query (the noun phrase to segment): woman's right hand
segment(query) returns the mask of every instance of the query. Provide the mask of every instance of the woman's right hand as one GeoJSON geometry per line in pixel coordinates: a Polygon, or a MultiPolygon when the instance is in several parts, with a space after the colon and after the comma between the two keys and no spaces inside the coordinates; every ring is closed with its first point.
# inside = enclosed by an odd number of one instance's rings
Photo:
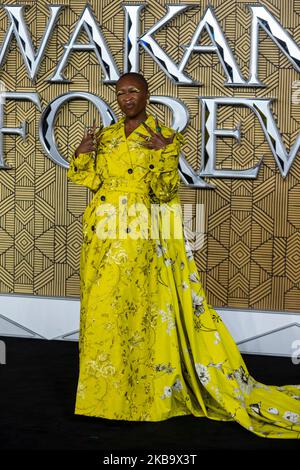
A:
{"type": "Polygon", "coordinates": [[[75,157],[76,157],[81,153],[87,153],[96,151],[100,140],[99,135],[101,131],[101,129],[99,129],[96,133],[96,126],[95,119],[93,125],[93,126],[85,129],[84,137],[79,145],[75,150],[75,157]]]}

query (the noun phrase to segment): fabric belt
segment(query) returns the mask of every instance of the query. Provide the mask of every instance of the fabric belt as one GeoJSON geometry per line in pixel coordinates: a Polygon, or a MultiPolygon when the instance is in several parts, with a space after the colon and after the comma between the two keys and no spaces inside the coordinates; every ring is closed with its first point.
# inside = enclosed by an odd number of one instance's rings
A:
{"type": "Polygon", "coordinates": [[[128,185],[124,184],[124,182],[120,183],[122,182],[108,181],[110,182],[104,182],[101,186],[99,190],[100,191],[104,189],[110,190],[113,191],[128,192],[144,194],[148,194],[150,189],[146,186],[142,187],[141,185],[138,186],[131,183],[133,182],[128,182],[128,185]]]}

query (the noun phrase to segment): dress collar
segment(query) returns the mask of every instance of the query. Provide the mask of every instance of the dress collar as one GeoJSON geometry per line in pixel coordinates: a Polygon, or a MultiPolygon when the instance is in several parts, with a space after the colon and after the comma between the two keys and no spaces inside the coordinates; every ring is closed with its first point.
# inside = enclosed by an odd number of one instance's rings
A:
{"type": "MultiPolygon", "coordinates": [[[[145,128],[142,124],[142,122],[138,125],[134,131],[132,131],[130,135],[126,138],[125,131],[125,120],[126,116],[124,116],[118,121],[119,123],[119,127],[122,131],[124,135],[125,138],[128,139],[137,131],[141,132],[142,133],[146,131],[147,132],[145,128]]],[[[154,123],[155,121],[154,117],[150,114],[147,114],[147,117],[145,121],[142,121],[149,125],[149,127],[153,127],[150,125],[154,123]]]]}
{"type": "MultiPolygon", "coordinates": [[[[148,124],[152,122],[153,120],[154,122],[154,118],[151,114],[147,113],[147,117],[145,121],[143,122],[146,122],[148,124]]],[[[122,117],[118,122],[123,125],[124,123],[125,125],[125,122],[126,116],[122,116],[122,117]]]]}

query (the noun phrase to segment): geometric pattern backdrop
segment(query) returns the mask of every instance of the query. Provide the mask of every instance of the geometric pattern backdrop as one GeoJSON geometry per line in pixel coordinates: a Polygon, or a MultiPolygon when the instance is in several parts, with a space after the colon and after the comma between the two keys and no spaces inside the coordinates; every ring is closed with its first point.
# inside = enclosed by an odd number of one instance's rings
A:
{"type": "MultiPolygon", "coordinates": [[[[257,120],[248,109],[224,107],[219,114],[219,127],[234,127],[241,121],[242,138],[240,144],[231,139],[218,139],[217,167],[239,169],[251,167],[264,155],[264,160],[256,180],[212,179],[215,189],[189,189],[182,182],[180,192],[182,203],[203,203],[205,208],[205,242],[203,248],[194,254],[209,301],[213,306],[263,310],[299,311],[300,293],[300,155],[296,157],[287,177],[282,178],[257,120]]],[[[60,297],[79,297],[79,258],[82,239],[81,230],[83,211],[93,195],[87,189],[66,181],[66,170],[53,163],[43,152],[38,136],[38,126],[41,113],[31,103],[6,101],[5,127],[19,127],[21,121],[28,121],[26,141],[10,134],[4,137],[5,161],[13,169],[0,171],[0,293],[60,297]]],[[[140,69],[148,80],[151,95],[170,95],[184,101],[190,113],[190,123],[185,132],[184,156],[196,171],[200,166],[201,124],[199,96],[233,96],[275,98],[272,109],[288,150],[299,132],[300,106],[292,103],[292,84],[300,76],[264,31],[260,33],[259,73],[267,88],[230,88],[224,86],[225,76],[216,54],[193,54],[185,70],[191,77],[202,82],[202,86],[174,86],[145,50],[140,49],[140,69]]],[[[8,91],[30,91],[39,93],[43,109],[54,98],[69,91],[83,91],[97,94],[109,103],[117,116],[121,116],[116,103],[113,84],[102,84],[102,71],[93,53],[74,52],[63,74],[73,83],[57,84],[46,82],[54,71],[84,6],[84,1],[62,0],[56,3],[65,5],[46,51],[36,83],[30,80],[15,40],[11,45],[7,58],[0,72],[0,77],[8,91]]],[[[167,3],[195,5],[177,17],[155,35],[156,40],[177,63],[184,53],[180,45],[188,44],[207,6],[207,1],[179,1],[151,0],[141,12],[143,32],[165,15],[167,3]]],[[[244,77],[249,76],[250,30],[251,14],[246,4],[256,2],[228,0],[210,0],[244,77]]],[[[93,105],[77,99],[64,106],[57,119],[56,136],[61,153],[68,159],[82,138],[84,125],[90,125],[97,114],[93,105]]],[[[124,13],[121,2],[108,0],[90,2],[119,70],[123,71],[124,31],[124,13]]],[[[281,0],[262,2],[291,34],[296,43],[300,44],[300,0],[286,2],[281,0]]],[[[30,1],[22,2],[27,5],[26,18],[35,47],[39,46],[48,18],[48,1],[30,1]]],[[[170,126],[171,116],[167,109],[158,104],[147,107],[150,112],[156,112],[161,120],[170,126]]],[[[0,12],[0,45],[9,25],[6,14],[2,8],[0,12]]],[[[201,44],[209,44],[209,38],[203,33],[201,44]]],[[[86,41],[84,33],[80,40],[86,41]]],[[[16,2],[6,1],[6,5],[16,2]]]]}

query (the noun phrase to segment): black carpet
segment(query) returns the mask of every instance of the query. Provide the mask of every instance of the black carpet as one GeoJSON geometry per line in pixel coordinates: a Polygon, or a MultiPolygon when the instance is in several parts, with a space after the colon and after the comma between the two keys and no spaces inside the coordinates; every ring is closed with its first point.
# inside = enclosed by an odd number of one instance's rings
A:
{"type": "MultiPolygon", "coordinates": [[[[119,421],[73,415],[78,374],[78,342],[69,342],[1,337],[6,344],[6,365],[0,365],[0,414],[1,420],[0,437],[1,456],[4,450],[35,451],[60,451],[69,451],[76,460],[80,457],[76,451],[87,451],[98,459],[103,456],[116,455],[137,455],[142,453],[161,454],[197,454],[199,459],[204,451],[227,451],[266,450],[274,452],[280,450],[300,450],[300,440],[292,440],[270,439],[258,437],[234,422],[221,422],[190,416],[179,417],[156,423],[119,421]]],[[[289,358],[265,356],[243,355],[251,376],[264,383],[280,385],[300,383],[300,365],[294,365],[289,358]]]]}

